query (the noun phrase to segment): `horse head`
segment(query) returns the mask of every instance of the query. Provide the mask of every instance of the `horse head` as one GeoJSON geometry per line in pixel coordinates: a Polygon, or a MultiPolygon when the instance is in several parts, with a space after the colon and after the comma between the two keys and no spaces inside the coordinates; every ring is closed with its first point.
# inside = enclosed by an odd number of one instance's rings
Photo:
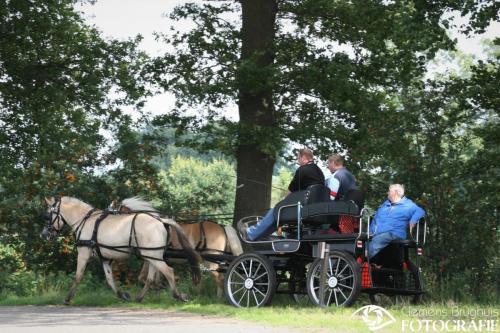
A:
{"type": "Polygon", "coordinates": [[[47,209],[43,216],[45,224],[44,228],[41,233],[40,236],[50,241],[54,239],[57,235],[64,225],[65,221],[63,217],[60,212],[62,199],[59,197],[53,197],[49,198],[44,198],[47,205],[47,209]]]}

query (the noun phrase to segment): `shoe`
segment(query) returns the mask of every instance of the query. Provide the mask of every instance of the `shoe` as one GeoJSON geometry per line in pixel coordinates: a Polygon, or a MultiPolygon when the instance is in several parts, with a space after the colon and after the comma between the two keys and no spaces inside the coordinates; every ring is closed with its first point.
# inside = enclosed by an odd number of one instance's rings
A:
{"type": "Polygon", "coordinates": [[[249,240],[247,233],[248,227],[247,223],[243,223],[241,220],[237,222],[237,224],[236,228],[242,240],[246,241],[250,241],[249,240]]]}

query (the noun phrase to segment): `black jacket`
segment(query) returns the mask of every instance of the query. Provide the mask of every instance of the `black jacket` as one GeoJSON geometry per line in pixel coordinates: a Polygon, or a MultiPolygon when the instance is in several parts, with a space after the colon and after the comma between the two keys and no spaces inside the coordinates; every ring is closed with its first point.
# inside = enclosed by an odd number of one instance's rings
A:
{"type": "Polygon", "coordinates": [[[304,190],[311,185],[319,184],[324,185],[325,183],[325,178],[323,173],[319,167],[313,162],[309,162],[309,163],[299,167],[296,171],[294,176],[292,180],[289,185],[288,189],[293,192],[304,190]]]}

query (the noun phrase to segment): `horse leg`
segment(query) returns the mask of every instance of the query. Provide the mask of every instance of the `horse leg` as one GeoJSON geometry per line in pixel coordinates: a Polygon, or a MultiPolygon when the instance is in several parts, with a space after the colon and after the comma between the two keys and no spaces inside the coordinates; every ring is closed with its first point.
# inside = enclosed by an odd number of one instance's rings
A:
{"type": "Polygon", "coordinates": [[[153,265],[149,265],[145,260],[141,273],[142,276],[144,269],[148,269],[147,275],[144,279],[143,277],[144,283],[144,287],[136,298],[137,303],[138,302],[142,302],[143,299],[145,295],[150,288],[151,285],[155,278],[157,271],[153,265]]]}
{"type": "Polygon", "coordinates": [[[69,305],[72,298],[74,297],[76,289],[80,282],[82,278],[85,271],[86,266],[90,257],[90,248],[79,248],[78,250],[77,267],[74,279],[71,286],[69,291],[64,301],[64,305],[69,305]]]}
{"type": "Polygon", "coordinates": [[[150,267],[147,261],[144,261],[144,262],[138,277],[138,281],[145,284],[149,273],[149,267],[150,267]]]}
{"type": "Polygon", "coordinates": [[[221,298],[223,296],[224,280],[224,275],[216,270],[219,268],[219,265],[215,263],[206,263],[205,261],[205,265],[210,269],[210,273],[216,284],[217,290],[217,297],[221,298]]]}
{"type": "Polygon", "coordinates": [[[150,264],[154,266],[157,270],[163,274],[167,280],[172,291],[172,294],[174,298],[180,300],[184,302],[188,302],[188,297],[184,294],[178,292],[176,288],[175,278],[173,269],[169,266],[163,261],[157,260],[148,260],[150,264]]]}
{"type": "Polygon", "coordinates": [[[115,285],[114,278],[112,273],[111,260],[103,260],[102,263],[106,278],[108,284],[115,294],[116,295],[121,299],[125,300],[126,301],[130,300],[130,296],[127,292],[123,292],[117,289],[115,285]]]}

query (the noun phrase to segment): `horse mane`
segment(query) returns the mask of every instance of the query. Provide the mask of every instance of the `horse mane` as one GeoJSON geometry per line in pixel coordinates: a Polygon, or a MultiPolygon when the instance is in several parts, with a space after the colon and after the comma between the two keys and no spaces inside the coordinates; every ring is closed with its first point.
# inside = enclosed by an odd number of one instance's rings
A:
{"type": "Polygon", "coordinates": [[[66,203],[74,203],[79,204],[86,207],[87,208],[92,209],[93,207],[89,204],[79,199],[74,197],[65,196],[61,198],[62,200],[63,198],[66,203]]]}
{"type": "Polygon", "coordinates": [[[121,206],[129,209],[132,211],[144,211],[157,212],[157,210],[153,207],[151,203],[145,200],[138,196],[134,196],[136,197],[128,198],[124,199],[121,203],[121,206]]]}

